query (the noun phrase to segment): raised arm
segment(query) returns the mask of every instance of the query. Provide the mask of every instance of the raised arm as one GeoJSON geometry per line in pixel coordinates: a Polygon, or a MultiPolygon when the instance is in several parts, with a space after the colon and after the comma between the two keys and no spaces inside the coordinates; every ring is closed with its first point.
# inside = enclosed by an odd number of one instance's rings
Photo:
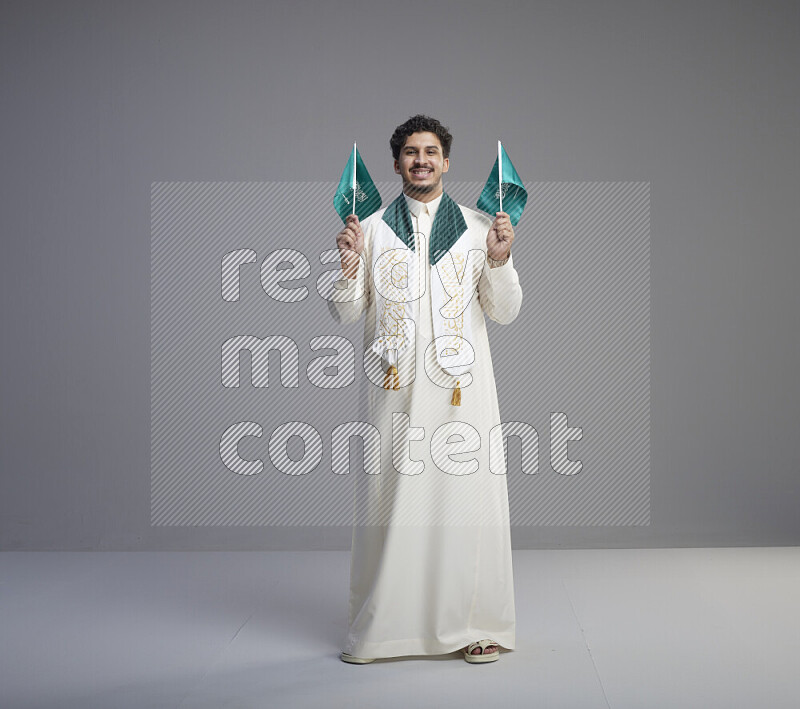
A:
{"type": "Polygon", "coordinates": [[[514,267],[511,246],[515,237],[508,213],[498,212],[487,234],[487,260],[478,284],[478,290],[481,306],[489,318],[500,324],[508,324],[516,318],[521,307],[522,293],[517,272],[514,267]]]}
{"type": "Polygon", "coordinates": [[[360,318],[368,303],[369,293],[369,274],[365,264],[365,236],[357,215],[349,215],[342,231],[337,235],[336,242],[340,252],[342,275],[348,287],[341,289],[336,289],[328,303],[329,310],[335,321],[344,324],[355,322],[360,318]],[[362,297],[355,297],[360,292],[362,297]]]}

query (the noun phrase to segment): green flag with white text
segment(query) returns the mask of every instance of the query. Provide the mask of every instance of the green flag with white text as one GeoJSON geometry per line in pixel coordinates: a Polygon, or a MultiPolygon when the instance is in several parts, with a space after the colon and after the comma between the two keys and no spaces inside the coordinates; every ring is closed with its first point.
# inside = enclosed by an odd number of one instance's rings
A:
{"type": "Polygon", "coordinates": [[[501,144],[498,141],[498,157],[495,162],[490,175],[481,193],[476,206],[486,212],[493,218],[498,211],[503,211],[507,213],[513,226],[517,225],[527,202],[527,193],[519,176],[501,144]],[[502,169],[502,179],[500,174],[502,169]]]}
{"type": "Polygon", "coordinates": [[[355,145],[343,173],[333,201],[334,207],[344,222],[347,216],[354,213],[362,220],[381,208],[382,201],[379,193],[355,145]]]}

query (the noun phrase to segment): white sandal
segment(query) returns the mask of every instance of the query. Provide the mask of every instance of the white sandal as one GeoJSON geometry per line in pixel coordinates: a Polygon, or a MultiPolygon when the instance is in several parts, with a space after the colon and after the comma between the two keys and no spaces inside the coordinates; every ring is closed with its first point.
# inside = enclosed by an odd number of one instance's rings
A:
{"type": "Polygon", "coordinates": [[[466,649],[462,649],[465,661],[469,663],[483,663],[495,661],[499,658],[499,647],[498,643],[492,640],[487,639],[474,642],[469,644],[466,649]],[[494,652],[485,653],[486,648],[493,645],[497,648],[494,652]],[[476,648],[481,648],[481,653],[475,655],[471,654],[476,648]]]}
{"type": "Polygon", "coordinates": [[[374,662],[375,658],[364,658],[356,657],[344,652],[341,652],[340,657],[342,661],[354,664],[366,664],[374,662]]]}

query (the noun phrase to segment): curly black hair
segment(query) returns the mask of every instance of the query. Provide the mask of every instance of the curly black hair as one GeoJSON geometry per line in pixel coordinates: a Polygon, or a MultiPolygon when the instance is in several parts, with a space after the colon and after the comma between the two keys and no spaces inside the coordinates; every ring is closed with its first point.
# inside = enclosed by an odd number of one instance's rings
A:
{"type": "Polygon", "coordinates": [[[398,161],[402,149],[408,137],[417,132],[432,132],[440,139],[444,158],[448,158],[453,137],[450,133],[448,128],[444,126],[436,119],[418,113],[396,128],[390,140],[390,145],[394,159],[398,161]]]}

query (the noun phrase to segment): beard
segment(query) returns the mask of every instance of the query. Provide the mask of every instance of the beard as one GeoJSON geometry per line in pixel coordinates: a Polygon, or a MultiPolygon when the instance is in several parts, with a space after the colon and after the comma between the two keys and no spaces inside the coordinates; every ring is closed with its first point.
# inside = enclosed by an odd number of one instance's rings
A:
{"type": "Polygon", "coordinates": [[[408,181],[404,181],[404,192],[411,195],[415,194],[422,195],[436,191],[440,185],[441,181],[426,185],[420,185],[408,181]]]}

